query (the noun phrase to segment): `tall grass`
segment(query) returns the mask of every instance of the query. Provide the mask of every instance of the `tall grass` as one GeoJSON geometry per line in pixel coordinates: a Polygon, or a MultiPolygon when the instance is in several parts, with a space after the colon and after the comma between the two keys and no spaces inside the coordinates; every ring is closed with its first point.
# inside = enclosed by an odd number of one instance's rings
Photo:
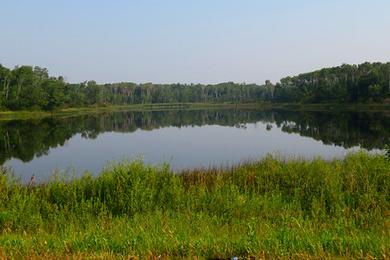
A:
{"type": "Polygon", "coordinates": [[[270,156],[263,160],[225,168],[187,170],[179,174],[172,173],[168,166],[158,168],[145,165],[139,161],[118,164],[106,169],[97,178],[87,174],[80,178],[70,178],[55,176],[47,183],[23,185],[17,182],[7,174],[0,175],[0,254],[11,257],[30,256],[141,256],[193,257],[222,258],[237,256],[273,257],[277,256],[300,257],[372,257],[383,258],[390,257],[390,162],[382,155],[371,155],[356,152],[341,160],[325,161],[321,159],[282,161],[270,156]]]}

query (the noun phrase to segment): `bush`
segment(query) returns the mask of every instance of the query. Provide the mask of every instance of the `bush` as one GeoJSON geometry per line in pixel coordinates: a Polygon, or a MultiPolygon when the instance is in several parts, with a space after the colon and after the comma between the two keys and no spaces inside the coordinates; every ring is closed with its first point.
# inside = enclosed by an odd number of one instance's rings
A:
{"type": "Polygon", "coordinates": [[[385,153],[386,157],[390,160],[390,144],[385,145],[385,146],[384,150],[385,148],[385,153]]]}

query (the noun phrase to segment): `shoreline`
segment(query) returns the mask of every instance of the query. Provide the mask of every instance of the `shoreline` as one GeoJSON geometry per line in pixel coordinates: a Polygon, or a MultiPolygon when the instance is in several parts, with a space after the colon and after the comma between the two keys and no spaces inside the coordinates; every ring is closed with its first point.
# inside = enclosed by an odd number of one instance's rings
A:
{"type": "Polygon", "coordinates": [[[40,111],[42,110],[32,111],[23,110],[19,111],[0,111],[0,121],[18,120],[39,119],[49,117],[58,117],[77,116],[91,114],[95,114],[107,112],[134,111],[152,111],[175,110],[189,110],[212,109],[252,109],[275,110],[309,111],[345,111],[368,112],[385,112],[390,111],[390,104],[335,104],[331,103],[317,104],[276,103],[267,103],[262,103],[172,103],[150,104],[140,104],[117,106],[100,106],[71,108],[66,108],[50,111],[40,111]]]}
{"type": "Polygon", "coordinates": [[[0,111],[0,121],[30,119],[38,119],[48,117],[75,116],[90,114],[95,114],[107,112],[134,111],[153,111],[176,110],[182,110],[215,109],[222,108],[226,109],[235,108],[257,108],[261,107],[262,103],[244,103],[240,104],[226,103],[165,103],[161,104],[141,104],[118,106],[103,106],[89,107],[71,108],[67,108],[50,111],[0,111]]]}

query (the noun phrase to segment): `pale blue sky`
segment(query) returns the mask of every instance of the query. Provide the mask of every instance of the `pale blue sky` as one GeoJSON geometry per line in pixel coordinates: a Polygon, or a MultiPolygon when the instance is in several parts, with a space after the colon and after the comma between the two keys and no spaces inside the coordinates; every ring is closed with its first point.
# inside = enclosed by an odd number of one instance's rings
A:
{"type": "Polygon", "coordinates": [[[214,83],[228,81],[261,83],[268,78],[275,82],[285,76],[344,63],[360,63],[366,61],[390,61],[390,0],[384,0],[199,0],[118,0],[112,1],[104,0],[0,0],[0,63],[9,67],[25,64],[47,67],[53,75],[64,75],[69,82],[76,82],[93,79],[101,83],[123,81],[169,83],[173,82],[194,83],[214,83]]]}

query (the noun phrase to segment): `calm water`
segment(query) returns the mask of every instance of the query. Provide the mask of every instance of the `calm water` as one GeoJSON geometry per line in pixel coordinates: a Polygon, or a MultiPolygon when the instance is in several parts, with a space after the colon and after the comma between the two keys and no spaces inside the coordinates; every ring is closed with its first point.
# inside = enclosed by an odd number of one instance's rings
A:
{"type": "Polygon", "coordinates": [[[159,164],[168,162],[174,170],[191,167],[230,165],[244,160],[261,158],[270,153],[285,157],[296,156],[308,158],[319,156],[327,158],[342,157],[349,151],[361,148],[375,151],[382,148],[384,144],[390,137],[390,115],[383,113],[341,113],[278,111],[240,110],[200,110],[192,111],[120,112],[68,118],[49,118],[37,120],[0,122],[0,164],[13,169],[16,174],[27,181],[33,173],[39,179],[45,179],[56,169],[80,172],[87,170],[97,173],[111,160],[120,161],[126,159],[142,158],[146,163],[159,164]]]}

